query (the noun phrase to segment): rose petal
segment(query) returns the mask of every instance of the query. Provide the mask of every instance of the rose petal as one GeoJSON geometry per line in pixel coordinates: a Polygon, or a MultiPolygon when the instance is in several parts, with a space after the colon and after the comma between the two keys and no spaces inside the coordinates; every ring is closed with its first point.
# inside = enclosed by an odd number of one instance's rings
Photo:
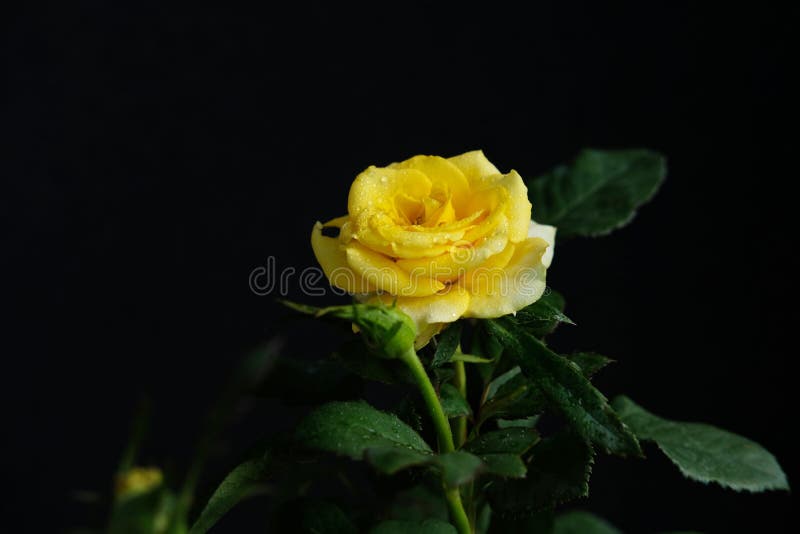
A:
{"type": "Polygon", "coordinates": [[[546,241],[540,238],[531,238],[515,245],[513,256],[504,268],[476,270],[470,282],[470,300],[469,307],[465,314],[466,317],[492,318],[516,312],[539,299],[544,291],[546,284],[546,267],[540,262],[549,245],[546,241]]]}
{"type": "Polygon", "coordinates": [[[461,170],[470,183],[480,183],[480,179],[500,174],[497,168],[489,161],[481,150],[475,150],[456,156],[447,159],[461,170]]]}
{"type": "Polygon", "coordinates": [[[381,254],[368,249],[356,241],[352,241],[345,248],[347,262],[354,272],[365,281],[364,284],[389,293],[393,295],[419,297],[433,294],[443,289],[445,285],[440,282],[429,278],[417,277],[413,279],[392,260],[381,254]]]}
{"type": "Polygon", "coordinates": [[[376,289],[363,282],[362,277],[356,275],[350,267],[347,261],[346,253],[339,239],[325,236],[321,233],[324,227],[331,227],[340,228],[349,218],[345,216],[331,220],[324,224],[317,222],[314,226],[311,237],[311,245],[317,260],[322,268],[324,273],[332,285],[351,293],[362,293],[374,291],[376,289]]]}

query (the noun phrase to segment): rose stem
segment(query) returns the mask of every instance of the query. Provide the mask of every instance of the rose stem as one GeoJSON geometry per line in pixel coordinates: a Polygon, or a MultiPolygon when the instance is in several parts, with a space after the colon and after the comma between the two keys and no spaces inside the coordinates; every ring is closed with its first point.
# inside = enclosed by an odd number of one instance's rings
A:
{"type": "MultiPolygon", "coordinates": [[[[466,400],[467,396],[467,380],[466,376],[465,365],[463,361],[457,361],[453,363],[455,372],[454,379],[455,386],[464,399],[466,400]]],[[[466,416],[457,417],[454,423],[455,445],[457,447],[461,447],[466,440],[467,432],[467,420],[466,416]]]]}
{"type": "MultiPolygon", "coordinates": [[[[434,424],[438,440],[440,453],[454,452],[455,448],[451,428],[435,390],[418,356],[412,347],[401,358],[409,368],[420,390],[434,424]]],[[[459,489],[455,488],[445,488],[445,496],[452,520],[456,527],[459,534],[471,534],[470,523],[463,506],[459,489]]]]}

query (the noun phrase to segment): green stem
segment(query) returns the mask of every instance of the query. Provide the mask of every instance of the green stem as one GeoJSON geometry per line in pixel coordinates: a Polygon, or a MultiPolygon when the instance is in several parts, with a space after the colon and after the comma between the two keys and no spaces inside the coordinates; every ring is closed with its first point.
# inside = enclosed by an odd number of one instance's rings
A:
{"type": "MultiPolygon", "coordinates": [[[[454,452],[455,448],[451,429],[448,419],[443,410],[438,396],[418,356],[412,347],[401,358],[409,368],[417,384],[425,402],[434,425],[438,440],[440,453],[454,452]]],[[[471,534],[470,523],[461,501],[459,488],[445,489],[445,496],[452,520],[459,534],[471,534]]]]}
{"type": "MultiPolygon", "coordinates": [[[[465,400],[467,397],[467,380],[466,376],[465,365],[463,361],[455,361],[454,366],[455,373],[454,380],[455,386],[465,400]]],[[[467,435],[467,419],[465,415],[460,417],[456,418],[454,423],[455,443],[456,447],[460,447],[465,443],[467,435]]]]}

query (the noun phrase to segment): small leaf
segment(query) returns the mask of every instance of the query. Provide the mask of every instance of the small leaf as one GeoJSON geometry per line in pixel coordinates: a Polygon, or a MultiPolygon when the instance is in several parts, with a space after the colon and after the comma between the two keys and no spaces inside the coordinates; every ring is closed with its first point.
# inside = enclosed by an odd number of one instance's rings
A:
{"type": "Polygon", "coordinates": [[[211,496],[208,502],[191,528],[188,534],[202,534],[206,532],[213,526],[232,508],[239,502],[250,494],[263,480],[268,471],[270,463],[270,457],[268,452],[265,456],[245,461],[232,470],[223,480],[211,496]]]}
{"type": "Polygon", "coordinates": [[[678,422],[667,420],[650,413],[625,396],[619,396],[614,401],[614,405],[623,419],[641,439],[654,441],[662,451],[687,477],[704,483],[713,482],[738,491],[744,490],[756,492],[774,489],[789,490],[787,478],[774,456],[758,444],[746,438],[706,424],[678,422]]]}
{"type": "Polygon", "coordinates": [[[458,347],[460,342],[462,326],[460,321],[456,321],[449,326],[436,337],[437,341],[436,350],[431,365],[432,368],[440,367],[451,360],[458,347]]]}
{"type": "Polygon", "coordinates": [[[579,366],[585,377],[589,378],[591,377],[610,363],[614,362],[614,360],[599,354],[591,352],[578,352],[564,356],[568,359],[579,366]]]}
{"type": "Polygon", "coordinates": [[[571,432],[561,432],[538,443],[532,450],[527,477],[523,480],[510,480],[501,485],[490,486],[488,494],[494,511],[504,515],[514,515],[535,513],[569,501],[588,495],[588,482],[593,462],[593,452],[590,446],[583,438],[571,432]]]}
{"type": "Polygon", "coordinates": [[[655,194],[666,176],[666,165],[664,157],[653,151],[637,149],[605,151],[597,150],[583,150],[571,165],[557,167],[550,172],[527,183],[529,196],[534,207],[533,217],[540,223],[556,226],[560,237],[605,235],[631,221],[638,207],[648,201],[655,194]]]}
{"type": "Polygon", "coordinates": [[[457,534],[455,527],[444,521],[436,519],[427,519],[422,521],[389,520],[381,523],[371,529],[369,534],[457,534]]]}
{"type": "Polygon", "coordinates": [[[486,433],[465,444],[464,449],[477,454],[502,453],[509,453],[522,455],[538,442],[540,438],[538,432],[529,428],[507,428],[486,433]]]}
{"type": "Polygon", "coordinates": [[[533,385],[527,377],[521,373],[521,369],[517,366],[502,374],[496,378],[487,386],[484,404],[481,406],[477,423],[479,427],[487,420],[497,417],[512,419],[526,418],[542,412],[545,407],[545,399],[540,389],[533,385]]]}
{"type": "Polygon", "coordinates": [[[436,457],[436,463],[442,471],[442,476],[446,486],[451,488],[460,486],[472,480],[481,472],[485,470],[485,466],[479,457],[464,451],[454,451],[436,457]]]}
{"type": "Polygon", "coordinates": [[[440,391],[442,409],[449,418],[464,416],[471,416],[472,412],[469,405],[457,388],[450,384],[442,384],[440,391]]]}
{"type": "Polygon", "coordinates": [[[630,455],[641,456],[641,449],[634,435],[628,430],[608,404],[605,398],[582,374],[577,365],[571,363],[565,358],[554,353],[539,340],[511,322],[499,319],[487,321],[491,332],[497,337],[520,366],[522,371],[541,391],[552,405],[560,411],[577,432],[602,449],[620,455],[630,455]]]}
{"type": "Polygon", "coordinates": [[[580,511],[572,511],[556,517],[554,524],[553,534],[622,534],[619,530],[603,519],[591,513],[580,511]]]}
{"type": "Polygon", "coordinates": [[[309,448],[331,452],[357,459],[362,459],[367,449],[382,447],[395,447],[432,455],[432,450],[419,434],[393,414],[382,412],[361,401],[334,402],[323,405],[312,412],[302,420],[295,432],[295,436],[298,442],[309,448]]]}
{"type": "Polygon", "coordinates": [[[559,293],[549,288],[543,296],[537,301],[517,312],[513,319],[516,322],[525,327],[528,332],[537,337],[542,337],[553,332],[559,323],[564,323],[574,325],[575,323],[563,313],[565,306],[565,302],[564,297],[559,293]]]}
{"type": "Polygon", "coordinates": [[[478,455],[485,465],[488,473],[506,478],[524,478],[527,471],[525,464],[522,460],[519,455],[498,453],[482,454],[478,455]]]}
{"type": "Polygon", "coordinates": [[[456,352],[451,359],[451,361],[458,361],[467,363],[484,364],[489,364],[493,362],[493,360],[475,355],[456,352]]]}

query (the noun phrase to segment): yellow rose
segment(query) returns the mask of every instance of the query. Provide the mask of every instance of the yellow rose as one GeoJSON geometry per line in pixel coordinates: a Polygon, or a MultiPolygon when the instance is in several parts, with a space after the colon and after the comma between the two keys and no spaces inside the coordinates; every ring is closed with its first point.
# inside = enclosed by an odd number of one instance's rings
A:
{"type": "Polygon", "coordinates": [[[553,255],[555,228],[532,222],[526,185],[515,170],[503,175],[479,150],[453,157],[419,156],[384,167],[370,167],[357,176],[351,187],[348,199],[348,215],[315,225],[310,239],[317,259],[332,285],[355,295],[362,301],[394,302],[415,321],[419,333],[418,346],[424,344],[445,324],[463,317],[492,318],[516,312],[539,299],[545,288],[545,274],[553,255]],[[327,229],[338,229],[338,236],[333,237],[327,229]]]}

